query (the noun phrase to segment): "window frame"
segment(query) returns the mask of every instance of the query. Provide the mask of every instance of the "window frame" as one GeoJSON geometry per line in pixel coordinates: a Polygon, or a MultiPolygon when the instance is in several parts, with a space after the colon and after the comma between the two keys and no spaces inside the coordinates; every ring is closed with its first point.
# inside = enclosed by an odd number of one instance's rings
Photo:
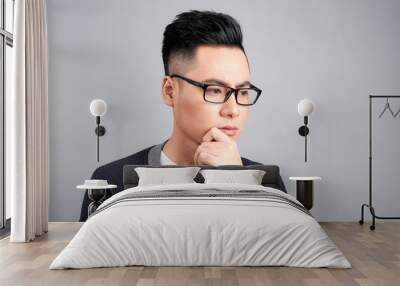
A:
{"type": "MultiPolygon", "coordinates": [[[[6,58],[7,60],[6,50],[7,46],[13,48],[13,34],[6,30],[6,22],[7,18],[6,7],[6,0],[0,0],[1,10],[0,33],[0,59],[1,64],[0,71],[0,140],[0,237],[10,232],[10,223],[11,219],[6,219],[6,201],[5,178],[5,117],[5,107],[6,85],[6,58]]],[[[12,11],[13,15],[10,17],[14,17],[15,0],[11,0],[13,6],[12,11]]]]}

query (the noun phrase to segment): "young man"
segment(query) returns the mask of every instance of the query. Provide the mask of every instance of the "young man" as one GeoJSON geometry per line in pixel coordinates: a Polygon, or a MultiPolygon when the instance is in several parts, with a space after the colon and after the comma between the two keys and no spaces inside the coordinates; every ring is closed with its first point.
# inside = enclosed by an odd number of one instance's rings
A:
{"type": "MultiPolygon", "coordinates": [[[[151,146],[132,155],[97,168],[92,175],[92,179],[106,179],[111,184],[115,184],[119,187],[109,196],[123,190],[122,174],[123,166],[127,164],[164,165],[168,164],[185,165],[254,165],[260,163],[241,157],[236,142],[244,125],[250,106],[256,102],[262,91],[251,84],[248,61],[242,43],[242,35],[240,26],[235,19],[228,15],[209,11],[192,11],[179,14],[165,29],[162,50],[165,74],[162,80],[161,89],[164,103],[172,108],[174,121],[172,136],[160,144],[151,146]]],[[[80,221],[86,221],[89,200],[85,192],[81,213],[80,221]]]]}

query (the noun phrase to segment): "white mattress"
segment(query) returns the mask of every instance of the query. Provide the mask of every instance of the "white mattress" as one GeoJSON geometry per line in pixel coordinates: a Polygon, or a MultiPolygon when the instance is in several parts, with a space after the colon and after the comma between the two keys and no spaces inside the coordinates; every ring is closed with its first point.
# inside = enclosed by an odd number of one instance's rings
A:
{"type": "Polygon", "coordinates": [[[150,198],[127,200],[122,199],[143,192],[150,191],[187,190],[205,192],[209,189],[221,191],[258,190],[287,199],[292,202],[300,204],[294,197],[275,189],[262,186],[237,184],[208,184],[190,183],[169,185],[141,186],[125,190],[111,197],[99,207],[97,212],[86,221],[75,236],[50,265],[50,269],[106,267],[136,265],[155,266],[273,266],[351,268],[350,263],[332,241],[314,218],[299,208],[276,199],[269,200],[249,197],[197,197],[193,196],[150,198]]]}

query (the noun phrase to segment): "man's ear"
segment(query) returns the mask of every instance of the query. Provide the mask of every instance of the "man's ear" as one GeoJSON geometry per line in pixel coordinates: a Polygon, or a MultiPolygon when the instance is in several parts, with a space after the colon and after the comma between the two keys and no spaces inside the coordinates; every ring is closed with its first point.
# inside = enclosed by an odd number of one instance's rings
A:
{"type": "Polygon", "coordinates": [[[164,76],[162,80],[161,86],[162,96],[164,101],[166,105],[173,107],[174,105],[174,95],[176,92],[174,84],[171,78],[167,76],[164,76]]]}

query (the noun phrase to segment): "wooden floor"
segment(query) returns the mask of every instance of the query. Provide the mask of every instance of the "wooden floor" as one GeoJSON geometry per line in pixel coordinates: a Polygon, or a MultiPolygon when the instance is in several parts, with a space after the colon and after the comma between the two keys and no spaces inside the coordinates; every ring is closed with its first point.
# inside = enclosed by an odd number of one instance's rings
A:
{"type": "Polygon", "coordinates": [[[316,269],[281,267],[130,267],[104,268],[77,270],[48,270],[49,265],[55,257],[66,245],[80,227],[81,223],[50,223],[49,231],[46,235],[31,243],[9,243],[9,237],[0,241],[0,286],[13,285],[51,285],[55,286],[64,285],[72,286],[77,285],[166,285],[170,286],[187,285],[298,285],[396,285],[400,285],[400,222],[379,221],[375,231],[370,231],[367,225],[360,226],[356,223],[320,223],[353,265],[353,269],[316,269]]]}

